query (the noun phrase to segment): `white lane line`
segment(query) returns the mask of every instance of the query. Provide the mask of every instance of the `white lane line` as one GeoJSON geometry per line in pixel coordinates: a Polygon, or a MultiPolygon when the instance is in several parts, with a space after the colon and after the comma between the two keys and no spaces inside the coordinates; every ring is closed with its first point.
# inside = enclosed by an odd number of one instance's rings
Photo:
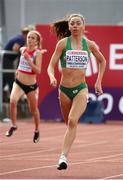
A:
{"type": "Polygon", "coordinates": [[[52,168],[58,166],[56,165],[51,165],[49,166],[44,166],[31,168],[24,169],[12,171],[1,173],[0,172],[0,176],[10,174],[23,172],[35,170],[48,168],[52,168]]]}
{"type": "MultiPolygon", "coordinates": [[[[0,142],[1,146],[4,145],[10,145],[8,144],[14,145],[26,142],[32,142],[32,141],[31,137],[30,139],[28,139],[20,140],[22,139],[18,140],[11,141],[7,142],[9,141],[4,141],[0,142]]],[[[58,136],[44,137],[41,139],[41,142],[45,141],[49,141],[51,139],[57,139],[55,138],[61,139],[62,135],[56,135],[58,136]]],[[[5,137],[8,138],[12,138],[10,137],[5,137]]],[[[22,138],[23,138],[23,137],[22,136],[22,138]]]]}
{"type": "MultiPolygon", "coordinates": [[[[9,158],[13,157],[22,156],[26,155],[26,157],[31,154],[35,154],[45,152],[58,150],[58,148],[52,148],[52,149],[37,151],[30,152],[24,153],[14,154],[2,156],[0,156],[0,159],[4,159],[5,157],[5,159],[11,157],[9,158]]],[[[73,149],[77,149],[76,148],[78,149],[79,146],[79,148],[83,147],[97,145],[104,144],[108,142],[106,141],[102,141],[100,142],[99,140],[98,142],[85,144],[84,145],[80,145],[76,147],[73,147],[73,149]]]]}
{"type": "MultiPolygon", "coordinates": [[[[122,177],[123,175],[123,174],[118,174],[116,175],[110,176],[99,179],[97,180],[104,180],[114,178],[118,177],[122,177]]],[[[118,179],[117,178],[117,180],[118,180],[118,179]]]]}
{"type": "Polygon", "coordinates": [[[53,151],[57,150],[57,148],[50,148],[52,149],[44,150],[36,151],[23,153],[15,154],[10,155],[0,156],[0,160],[1,159],[9,157],[15,157],[22,156],[26,155],[27,156],[31,154],[34,154],[46,152],[53,151]]]}
{"type": "MultiPolygon", "coordinates": [[[[27,157],[25,158],[30,157],[30,155],[35,154],[31,157],[33,158],[34,155],[34,158],[36,153],[36,157],[38,153],[42,153],[47,152],[59,150],[58,148],[50,148],[52,149],[44,150],[29,152],[21,153],[17,154],[13,154],[2,156],[0,156],[0,160],[8,160],[15,157],[16,158],[22,156],[24,157],[25,156],[27,157]]],[[[106,141],[102,141],[100,142],[99,140],[98,142],[85,144],[79,145],[77,147],[73,147],[73,149],[77,149],[82,147],[86,147],[96,145],[106,144],[108,142],[106,141]]]]}
{"type": "MultiPolygon", "coordinates": [[[[50,168],[56,167],[58,165],[50,165],[48,166],[43,166],[31,168],[23,169],[12,171],[11,171],[0,173],[0,176],[4,175],[17,173],[29,171],[41,169],[50,168]]],[[[121,155],[123,155],[123,154],[115,154],[113,155],[105,156],[94,158],[89,159],[82,161],[73,163],[69,163],[69,165],[78,165],[82,164],[91,163],[95,162],[97,160],[102,159],[115,157],[121,155]]]]}

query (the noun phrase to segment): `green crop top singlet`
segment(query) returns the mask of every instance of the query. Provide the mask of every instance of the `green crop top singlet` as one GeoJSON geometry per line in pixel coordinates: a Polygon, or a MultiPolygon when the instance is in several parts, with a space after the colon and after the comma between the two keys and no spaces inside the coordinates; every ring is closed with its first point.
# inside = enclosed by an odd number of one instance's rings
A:
{"type": "Polygon", "coordinates": [[[82,45],[83,49],[81,50],[73,50],[71,46],[71,37],[68,37],[67,42],[66,48],[65,49],[60,58],[60,63],[62,68],[70,68],[85,69],[87,68],[87,65],[90,57],[90,53],[87,42],[85,38],[82,38],[82,45]]]}

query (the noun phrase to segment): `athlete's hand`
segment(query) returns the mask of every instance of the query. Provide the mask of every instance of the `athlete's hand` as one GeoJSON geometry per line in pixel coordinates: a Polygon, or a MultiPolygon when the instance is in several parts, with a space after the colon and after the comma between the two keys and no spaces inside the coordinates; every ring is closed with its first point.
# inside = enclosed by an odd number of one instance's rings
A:
{"type": "Polygon", "coordinates": [[[43,54],[47,52],[47,49],[42,49],[41,52],[41,54],[43,54]]]}
{"type": "Polygon", "coordinates": [[[57,85],[57,81],[55,77],[51,79],[50,82],[51,86],[56,87],[57,85]]]}
{"type": "Polygon", "coordinates": [[[23,55],[26,60],[29,61],[31,57],[27,52],[24,52],[23,55]]]}
{"type": "Polygon", "coordinates": [[[103,92],[102,87],[100,82],[96,82],[95,85],[95,92],[98,96],[102,94],[103,94],[103,92]]]}

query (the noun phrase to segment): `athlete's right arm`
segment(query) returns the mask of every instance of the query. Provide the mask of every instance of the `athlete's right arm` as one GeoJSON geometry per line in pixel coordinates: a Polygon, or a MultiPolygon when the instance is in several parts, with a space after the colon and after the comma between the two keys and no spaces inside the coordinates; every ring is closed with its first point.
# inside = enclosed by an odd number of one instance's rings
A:
{"type": "Polygon", "coordinates": [[[47,71],[50,79],[50,84],[55,87],[56,87],[57,83],[57,81],[55,77],[55,73],[54,72],[55,66],[58,62],[62,53],[66,46],[66,38],[65,38],[61,40],[57,43],[57,44],[54,52],[49,63],[47,71]]]}

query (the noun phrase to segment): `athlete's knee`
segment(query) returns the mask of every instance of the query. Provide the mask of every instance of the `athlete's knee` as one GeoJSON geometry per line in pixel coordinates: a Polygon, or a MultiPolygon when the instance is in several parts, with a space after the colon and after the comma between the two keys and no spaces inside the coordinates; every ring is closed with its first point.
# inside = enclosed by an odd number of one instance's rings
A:
{"type": "Polygon", "coordinates": [[[30,106],[30,111],[33,115],[34,116],[35,116],[39,115],[39,112],[37,108],[31,108],[30,106]]]}
{"type": "Polygon", "coordinates": [[[17,101],[13,99],[10,99],[10,106],[13,107],[17,106],[17,101]]]}
{"type": "Polygon", "coordinates": [[[68,124],[68,118],[64,118],[64,121],[67,126],[68,124]]]}
{"type": "Polygon", "coordinates": [[[76,119],[75,119],[71,117],[69,117],[68,120],[68,124],[69,128],[76,128],[77,127],[77,123],[76,119]]]}

